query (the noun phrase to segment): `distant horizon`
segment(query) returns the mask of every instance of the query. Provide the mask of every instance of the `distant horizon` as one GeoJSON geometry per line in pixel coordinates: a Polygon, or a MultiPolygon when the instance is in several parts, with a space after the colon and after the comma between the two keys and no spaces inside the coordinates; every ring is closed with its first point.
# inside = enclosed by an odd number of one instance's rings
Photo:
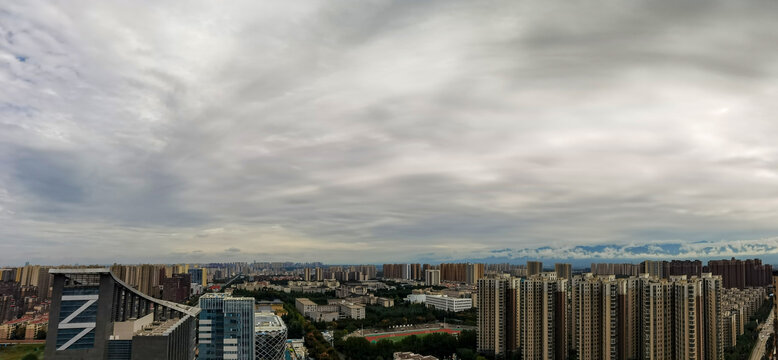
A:
{"type": "MultiPolygon", "coordinates": [[[[691,261],[700,260],[704,267],[708,261],[717,260],[729,260],[733,258],[737,260],[743,260],[756,259],[761,260],[763,265],[771,265],[778,270],[778,260],[774,263],[766,261],[764,257],[754,256],[735,256],[726,258],[720,257],[698,258],[667,258],[663,259],[651,258],[609,259],[601,258],[579,259],[572,260],[568,259],[545,259],[529,258],[524,260],[516,259],[512,261],[501,261],[497,259],[493,261],[485,261],[489,259],[474,259],[452,260],[445,262],[433,262],[403,261],[372,263],[367,262],[359,263],[321,263],[322,266],[339,266],[372,265],[379,267],[385,264],[426,264],[436,265],[444,263],[472,263],[495,264],[525,265],[527,261],[542,261],[544,270],[553,269],[553,265],[557,263],[564,263],[571,264],[574,271],[589,268],[592,263],[612,263],[616,264],[625,263],[638,264],[644,261],[673,261],[678,260],[683,261],[687,260],[691,261]]],[[[49,266],[53,267],[80,266],[102,266],[107,268],[114,265],[126,265],[130,266],[137,265],[200,265],[245,263],[249,264],[256,263],[290,263],[298,265],[314,264],[318,261],[277,261],[256,260],[252,261],[237,261],[183,262],[175,263],[153,262],[123,263],[87,263],[53,264],[29,263],[30,266],[49,266]]],[[[22,262],[20,265],[0,264],[0,269],[22,267],[26,265],[22,262]]]]}

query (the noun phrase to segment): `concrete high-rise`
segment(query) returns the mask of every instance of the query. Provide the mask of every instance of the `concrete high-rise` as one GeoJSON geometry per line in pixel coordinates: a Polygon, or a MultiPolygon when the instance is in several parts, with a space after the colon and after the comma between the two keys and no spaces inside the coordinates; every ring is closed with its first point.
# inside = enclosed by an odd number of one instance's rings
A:
{"type": "Polygon", "coordinates": [[[201,310],[199,319],[199,359],[208,360],[230,359],[235,360],[254,360],[255,352],[255,335],[254,298],[246,297],[235,297],[222,293],[210,293],[202,296],[199,300],[199,306],[201,310]]]}
{"type": "Polygon", "coordinates": [[[568,355],[567,318],[567,293],[567,280],[558,280],[554,272],[533,275],[520,283],[520,295],[519,293],[521,320],[520,335],[522,355],[522,359],[533,360],[558,360],[567,359],[568,355]]]}
{"type": "Polygon", "coordinates": [[[573,308],[572,317],[574,342],[577,346],[578,360],[620,360],[618,346],[620,340],[619,319],[619,304],[618,283],[613,275],[601,277],[589,276],[577,277],[572,283],[572,298],[573,308]]]}
{"type": "Polygon", "coordinates": [[[556,263],[555,266],[555,274],[556,272],[558,278],[563,279],[571,279],[572,277],[572,265],[568,263],[556,263]]]}
{"type": "Polygon", "coordinates": [[[531,276],[534,275],[539,274],[544,271],[543,270],[543,266],[542,262],[538,261],[527,261],[527,266],[526,264],[527,272],[527,276],[531,276]]]}
{"type": "Polygon", "coordinates": [[[648,360],[653,360],[672,359],[674,354],[674,350],[672,346],[673,309],[672,299],[673,289],[672,284],[666,281],[654,281],[645,277],[641,285],[642,296],[641,321],[643,325],[642,342],[642,358],[648,360]]]}
{"type": "Polygon", "coordinates": [[[720,276],[716,276],[710,273],[702,273],[699,281],[701,282],[702,308],[702,326],[700,330],[703,342],[703,352],[706,359],[723,359],[724,349],[723,335],[722,312],[722,300],[723,282],[720,276]]]}
{"type": "Polygon", "coordinates": [[[505,276],[490,275],[492,276],[478,280],[478,293],[477,297],[478,311],[478,334],[477,343],[478,351],[495,356],[506,356],[516,352],[520,345],[521,313],[518,307],[520,302],[518,288],[522,280],[505,276]]]}
{"type": "Polygon", "coordinates": [[[478,280],[484,277],[484,264],[474,263],[468,263],[466,267],[466,284],[476,284],[478,280]]]}
{"type": "Polygon", "coordinates": [[[425,271],[425,285],[432,286],[436,286],[440,285],[440,270],[435,270],[429,269],[425,271]]]}
{"type": "Polygon", "coordinates": [[[640,263],[640,274],[649,274],[650,277],[659,278],[666,277],[664,273],[664,267],[662,261],[651,260],[647,260],[640,263]]]}
{"type": "Polygon", "coordinates": [[[191,290],[191,274],[174,274],[170,277],[167,277],[163,280],[162,287],[163,294],[162,299],[174,302],[182,302],[189,298],[191,290]]]}
{"type": "Polygon", "coordinates": [[[150,296],[159,298],[161,293],[160,286],[164,277],[164,265],[158,265],[147,264],[139,265],[115,265],[111,266],[110,271],[119,279],[131,286],[137,289],[141,292],[150,296]]]}
{"type": "Polygon", "coordinates": [[[440,264],[441,276],[441,280],[444,281],[460,282],[462,283],[466,282],[467,278],[466,273],[466,263],[444,263],[440,264]]]}
{"type": "Polygon", "coordinates": [[[619,359],[639,359],[642,353],[642,340],[643,336],[642,319],[642,292],[641,292],[643,280],[637,277],[629,277],[631,278],[618,279],[618,317],[619,337],[618,347],[619,359]]]}
{"type": "Polygon", "coordinates": [[[722,277],[723,288],[735,288],[742,289],[748,287],[768,286],[771,282],[772,265],[763,265],[759,259],[740,260],[733,258],[729,260],[711,260],[703,270],[722,277]]]}

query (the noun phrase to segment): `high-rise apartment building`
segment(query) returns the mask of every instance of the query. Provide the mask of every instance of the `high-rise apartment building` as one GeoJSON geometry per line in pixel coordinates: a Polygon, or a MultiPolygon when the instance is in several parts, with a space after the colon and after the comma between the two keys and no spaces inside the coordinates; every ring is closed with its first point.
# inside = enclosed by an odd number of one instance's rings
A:
{"type": "Polygon", "coordinates": [[[672,276],[669,280],[646,277],[641,278],[642,295],[641,320],[643,325],[642,342],[643,353],[642,358],[648,360],[671,359],[723,359],[723,334],[721,306],[721,278],[704,272],[701,277],[672,276]]]}
{"type": "Polygon", "coordinates": [[[591,272],[595,275],[606,275],[629,276],[638,276],[640,273],[640,265],[636,264],[624,263],[619,264],[617,263],[591,263],[591,272]]]}
{"type": "Polygon", "coordinates": [[[0,294],[0,325],[4,322],[12,319],[16,317],[15,307],[15,300],[13,296],[9,295],[4,295],[0,294]]]}
{"type": "Polygon", "coordinates": [[[702,262],[699,260],[673,260],[668,262],[666,261],[663,262],[663,268],[664,277],[684,275],[691,277],[693,276],[700,277],[702,274],[702,262]]]}
{"type": "Polygon", "coordinates": [[[466,266],[466,284],[476,284],[478,280],[484,277],[484,264],[472,263],[468,263],[466,266]]]}
{"type": "Polygon", "coordinates": [[[763,265],[759,259],[740,260],[733,258],[729,260],[711,260],[703,270],[722,277],[723,288],[735,288],[742,289],[748,287],[753,287],[766,286],[771,283],[772,265],[763,265]]]}
{"type": "MultiPolygon", "coordinates": [[[[405,279],[420,280],[422,275],[421,272],[421,264],[383,264],[383,277],[387,279],[405,279]]],[[[370,278],[369,272],[367,275],[366,273],[366,278],[370,278]]]]}
{"type": "Polygon", "coordinates": [[[315,270],[315,280],[318,281],[323,281],[323,272],[321,268],[322,267],[316,267],[315,270]]]}
{"type": "Polygon", "coordinates": [[[543,266],[542,262],[536,261],[527,261],[527,266],[526,264],[527,272],[527,276],[531,276],[534,275],[539,274],[544,271],[543,270],[543,266]]]}
{"type": "MultiPolygon", "coordinates": [[[[774,298],[773,303],[774,320],[773,321],[774,334],[778,334],[778,299],[774,298]]],[[[778,270],[772,272],[773,288],[778,292],[778,270]]],[[[773,348],[778,350],[778,335],[773,337],[773,348]]]]}
{"type": "Polygon", "coordinates": [[[16,280],[16,273],[17,269],[15,268],[9,268],[5,269],[0,269],[0,282],[15,282],[16,280]]]}
{"type": "MultiPolygon", "coordinates": [[[[15,274],[17,275],[15,281],[19,283],[21,287],[29,286],[33,286],[37,288],[37,296],[42,299],[48,299],[51,284],[50,283],[51,276],[49,273],[49,267],[37,265],[26,265],[23,267],[16,269],[15,274]]],[[[11,271],[5,277],[9,280],[11,280],[11,271]]]]}
{"type": "Polygon", "coordinates": [[[572,277],[572,265],[568,263],[556,263],[555,266],[555,272],[557,276],[557,278],[564,279],[571,279],[572,277]]]}
{"type": "Polygon", "coordinates": [[[642,353],[642,337],[643,333],[642,316],[642,279],[637,277],[618,279],[618,324],[619,322],[618,343],[619,359],[639,359],[642,353]]]}
{"type": "Polygon", "coordinates": [[[651,281],[647,276],[641,284],[642,296],[643,305],[641,309],[641,320],[643,325],[642,342],[642,359],[651,360],[669,359],[673,358],[674,350],[672,346],[672,323],[673,319],[672,314],[672,297],[673,289],[671,284],[666,281],[651,281]]]}
{"type": "Polygon", "coordinates": [[[165,266],[148,264],[140,265],[120,265],[116,264],[111,266],[110,271],[119,279],[125,283],[137,289],[143,293],[153,297],[159,298],[161,294],[160,286],[165,276],[164,272],[165,266]]]}
{"type": "Polygon", "coordinates": [[[557,279],[554,272],[533,275],[520,283],[520,342],[522,353],[522,359],[533,360],[556,360],[567,359],[568,355],[567,318],[567,281],[557,279]]]}
{"type": "Polygon", "coordinates": [[[202,296],[199,300],[199,306],[201,310],[199,319],[199,359],[206,360],[232,359],[237,360],[254,360],[255,348],[254,298],[246,297],[235,297],[222,293],[210,293],[202,296]]]}
{"type": "Polygon", "coordinates": [[[722,360],[725,338],[732,344],[743,322],[758,305],[761,293],[757,289],[730,294],[726,309],[722,300],[723,287],[721,277],[706,273],[696,276],[679,275],[663,278],[644,273],[637,277],[619,278],[613,275],[597,276],[591,274],[577,275],[568,280],[557,278],[556,271],[534,275],[522,280],[492,274],[478,282],[478,347],[480,351],[499,356],[508,356],[512,350],[521,349],[523,359],[566,359],[572,351],[577,359],[639,359],[643,360],[676,359],[701,359],[722,360]]]}
{"type": "Polygon", "coordinates": [[[425,285],[432,286],[436,286],[440,285],[440,270],[435,270],[429,269],[425,271],[425,285]]]}
{"type": "Polygon", "coordinates": [[[619,286],[614,275],[599,277],[589,276],[579,277],[574,280],[572,286],[572,327],[574,342],[577,346],[577,359],[584,360],[620,360],[618,346],[620,340],[619,317],[619,286]]]}
{"type": "Polygon", "coordinates": [[[125,359],[134,360],[188,360],[195,359],[196,341],[196,320],[200,309],[153,298],[128,285],[105,268],[85,268],[81,269],[52,269],[53,287],[45,351],[45,358],[55,360],[125,359]]]}
{"type": "Polygon", "coordinates": [[[640,263],[640,274],[647,274],[651,277],[657,278],[661,278],[665,277],[663,261],[647,260],[640,263]]]}
{"type": "Polygon", "coordinates": [[[476,299],[478,306],[478,334],[477,343],[478,351],[484,353],[495,356],[506,356],[516,352],[520,345],[521,313],[519,308],[520,298],[519,287],[522,280],[505,276],[490,275],[489,277],[478,280],[478,294],[476,299]]]}
{"type": "Polygon", "coordinates": [[[311,279],[311,275],[310,268],[306,267],[305,269],[304,267],[303,277],[303,281],[310,281],[311,279]]]}
{"type": "Polygon", "coordinates": [[[467,264],[463,263],[444,263],[440,264],[441,278],[442,281],[446,281],[459,282],[464,283],[467,279],[466,272],[467,274],[466,267],[467,264]]]}
{"type": "Polygon", "coordinates": [[[192,283],[200,285],[206,288],[208,281],[207,268],[192,268],[188,270],[189,275],[190,273],[192,283]]]}
{"type": "Polygon", "coordinates": [[[706,359],[723,359],[724,355],[723,329],[722,318],[722,304],[723,282],[720,276],[716,276],[709,273],[703,273],[699,279],[701,283],[702,309],[701,315],[702,319],[702,326],[700,330],[703,343],[703,351],[706,359]]]}
{"type": "Polygon", "coordinates": [[[191,291],[191,274],[174,274],[170,277],[166,277],[163,281],[162,286],[162,299],[165,300],[175,302],[183,302],[189,298],[191,291]]]}

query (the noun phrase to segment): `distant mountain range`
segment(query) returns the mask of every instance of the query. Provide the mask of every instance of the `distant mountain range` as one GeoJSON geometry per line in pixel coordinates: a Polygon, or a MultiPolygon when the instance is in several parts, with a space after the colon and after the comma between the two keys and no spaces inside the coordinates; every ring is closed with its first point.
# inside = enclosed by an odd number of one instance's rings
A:
{"type": "Polygon", "coordinates": [[[765,239],[753,240],[679,242],[681,241],[666,241],[649,244],[609,244],[564,246],[554,247],[550,246],[516,249],[510,248],[496,249],[483,253],[460,256],[456,254],[441,256],[437,254],[425,254],[418,258],[417,262],[434,263],[452,261],[462,261],[492,263],[522,263],[528,260],[538,260],[550,262],[545,267],[551,265],[551,261],[569,262],[576,266],[587,266],[592,262],[632,262],[646,260],[698,259],[705,261],[710,259],[739,258],[760,258],[767,264],[778,263],[778,237],[765,239]]]}

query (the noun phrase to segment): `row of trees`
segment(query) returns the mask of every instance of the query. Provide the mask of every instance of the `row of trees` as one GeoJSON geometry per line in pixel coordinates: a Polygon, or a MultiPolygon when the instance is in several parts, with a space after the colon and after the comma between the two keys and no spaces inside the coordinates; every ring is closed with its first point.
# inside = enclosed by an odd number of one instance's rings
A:
{"type": "Polygon", "coordinates": [[[344,339],[336,335],[335,346],[348,360],[383,360],[392,359],[393,352],[406,351],[427,355],[433,355],[439,358],[449,358],[456,353],[459,359],[467,360],[486,359],[475,353],[477,337],[475,331],[462,331],[458,336],[445,333],[436,333],[420,336],[412,335],[397,341],[385,339],[372,343],[362,337],[355,336],[344,339]]]}

